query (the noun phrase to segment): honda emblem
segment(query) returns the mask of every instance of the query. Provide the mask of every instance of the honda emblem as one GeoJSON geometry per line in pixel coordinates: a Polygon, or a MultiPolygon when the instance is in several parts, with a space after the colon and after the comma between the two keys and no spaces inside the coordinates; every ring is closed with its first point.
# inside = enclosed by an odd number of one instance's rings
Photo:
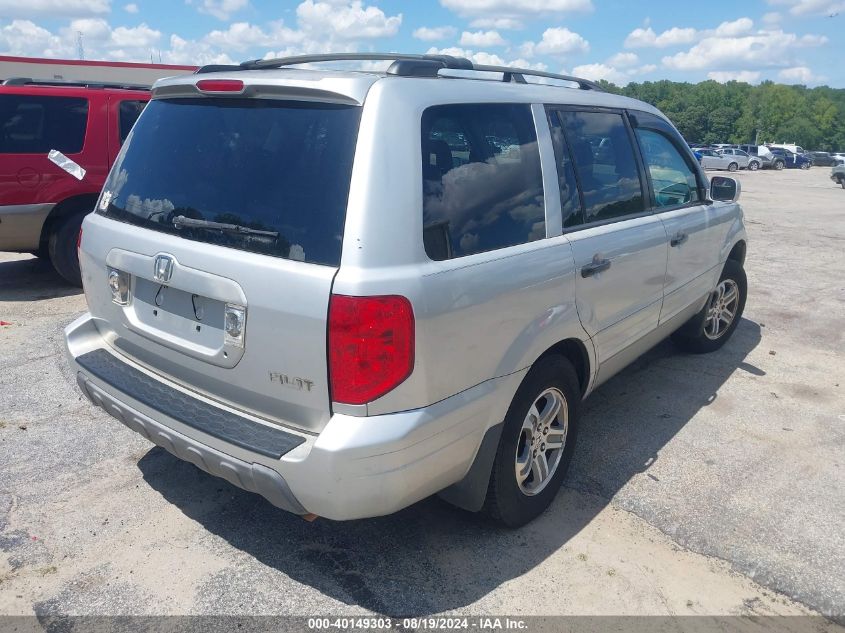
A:
{"type": "Polygon", "coordinates": [[[173,271],[174,260],[171,256],[165,255],[157,255],[154,261],[154,280],[161,284],[166,284],[170,281],[173,271]]]}

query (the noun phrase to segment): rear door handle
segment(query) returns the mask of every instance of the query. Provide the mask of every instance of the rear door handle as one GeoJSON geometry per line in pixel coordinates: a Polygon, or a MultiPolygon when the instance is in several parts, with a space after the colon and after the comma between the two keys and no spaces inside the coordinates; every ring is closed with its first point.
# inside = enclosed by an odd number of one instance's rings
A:
{"type": "Polygon", "coordinates": [[[670,247],[676,247],[684,243],[688,240],[688,234],[684,232],[677,232],[675,236],[671,238],[670,243],[670,247]]]}
{"type": "Polygon", "coordinates": [[[611,261],[608,259],[601,259],[594,257],[593,262],[582,267],[581,272],[582,277],[586,278],[607,270],[611,265],[611,261]]]}

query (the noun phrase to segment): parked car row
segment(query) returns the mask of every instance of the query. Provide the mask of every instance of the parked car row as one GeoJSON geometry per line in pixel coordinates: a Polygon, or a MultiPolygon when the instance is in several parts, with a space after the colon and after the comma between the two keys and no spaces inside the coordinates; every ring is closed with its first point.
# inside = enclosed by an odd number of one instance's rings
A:
{"type": "Polygon", "coordinates": [[[691,147],[705,169],[725,169],[733,172],[739,169],[772,169],[779,170],[789,168],[807,169],[813,166],[833,166],[845,164],[845,152],[831,152],[817,151],[805,152],[801,146],[794,144],[780,144],[758,145],[749,144],[733,145],[722,144],[704,145],[691,144],[691,147]]]}

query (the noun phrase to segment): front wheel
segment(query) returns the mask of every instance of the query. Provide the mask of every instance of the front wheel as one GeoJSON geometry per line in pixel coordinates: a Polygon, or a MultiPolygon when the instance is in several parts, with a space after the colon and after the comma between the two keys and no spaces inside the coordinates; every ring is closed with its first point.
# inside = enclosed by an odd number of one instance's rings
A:
{"type": "Polygon", "coordinates": [[[673,341],[683,350],[692,353],[709,353],[722,347],[732,335],[738,325],[744,310],[747,294],[747,279],[743,267],[736,261],[728,260],[716,286],[710,295],[703,309],[684,326],[672,336],[673,341]]]}
{"type": "Polygon", "coordinates": [[[783,170],[785,166],[783,160],[779,160],[774,162],[774,168],[777,170],[783,170]]]}
{"type": "Polygon", "coordinates": [[[810,163],[804,162],[806,163],[802,163],[801,168],[802,169],[806,170],[810,168],[811,167],[810,163]]]}
{"type": "Polygon", "coordinates": [[[734,162],[733,162],[729,164],[728,169],[729,172],[734,172],[738,170],[738,164],[734,162]]]}
{"type": "Polygon", "coordinates": [[[748,165],[748,169],[751,171],[757,171],[759,168],[759,163],[756,161],[751,161],[748,165]]]}
{"type": "Polygon", "coordinates": [[[505,418],[502,434],[495,458],[484,509],[487,514],[505,526],[516,528],[526,524],[538,516],[551,504],[557,493],[571,461],[577,433],[578,411],[581,395],[578,379],[572,364],[562,356],[548,356],[535,363],[518,389],[505,418]]]}

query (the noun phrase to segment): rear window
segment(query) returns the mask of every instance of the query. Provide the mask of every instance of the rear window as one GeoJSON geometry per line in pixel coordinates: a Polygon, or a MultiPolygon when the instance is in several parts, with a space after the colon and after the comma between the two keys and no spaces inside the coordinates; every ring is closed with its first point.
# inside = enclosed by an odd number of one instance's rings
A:
{"type": "Polygon", "coordinates": [[[194,99],[151,100],[131,132],[104,188],[98,211],[111,218],[190,239],[293,260],[336,266],[340,261],[342,236],[360,113],[360,107],[257,99],[194,99]]]}
{"type": "Polygon", "coordinates": [[[6,94],[0,96],[0,154],[11,154],[47,153],[54,148],[66,154],[80,153],[83,149],[88,113],[88,100],[83,98],[57,97],[6,94]]]}
{"type": "Polygon", "coordinates": [[[120,101],[118,112],[119,116],[119,136],[121,144],[125,141],[134,124],[146,105],[147,101],[133,100],[120,101]]]}

